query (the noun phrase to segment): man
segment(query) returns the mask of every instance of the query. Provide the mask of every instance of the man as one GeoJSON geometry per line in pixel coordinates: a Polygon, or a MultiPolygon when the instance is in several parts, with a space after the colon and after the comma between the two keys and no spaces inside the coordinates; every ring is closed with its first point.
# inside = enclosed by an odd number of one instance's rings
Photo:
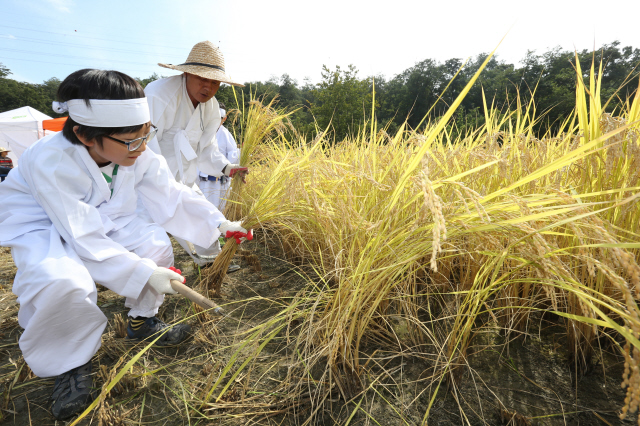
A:
{"type": "MultiPolygon", "coordinates": [[[[193,186],[198,180],[198,170],[209,176],[230,176],[241,167],[237,164],[231,163],[218,149],[215,137],[221,122],[220,110],[215,95],[222,83],[243,87],[243,85],[233,81],[226,73],[224,59],[220,49],[208,40],[196,44],[192,49],[185,63],[177,65],[158,63],[162,67],[182,71],[184,74],[161,79],[150,83],[145,89],[151,115],[151,121],[158,129],[157,136],[148,144],[151,150],[164,156],[175,179],[189,186],[193,186]]],[[[220,249],[217,245],[207,248],[194,246],[186,241],[176,238],[199,266],[211,262],[220,249]]]]}
{"type": "MultiPolygon", "coordinates": [[[[214,176],[199,171],[199,177],[198,186],[200,190],[207,199],[211,203],[223,213],[230,186],[230,178],[227,176],[214,176]]],[[[218,149],[227,159],[230,163],[235,164],[239,162],[239,157],[240,153],[236,143],[232,135],[223,125],[227,118],[226,107],[221,101],[220,106],[221,123],[216,135],[218,149]]],[[[242,268],[236,264],[230,264],[226,273],[234,272],[242,268]]],[[[216,243],[215,246],[210,248],[210,252],[216,253],[220,251],[220,243],[216,243]]]]}
{"type": "Polygon", "coordinates": [[[13,167],[12,159],[8,157],[9,150],[3,147],[0,147],[0,179],[3,181],[13,167]]]}

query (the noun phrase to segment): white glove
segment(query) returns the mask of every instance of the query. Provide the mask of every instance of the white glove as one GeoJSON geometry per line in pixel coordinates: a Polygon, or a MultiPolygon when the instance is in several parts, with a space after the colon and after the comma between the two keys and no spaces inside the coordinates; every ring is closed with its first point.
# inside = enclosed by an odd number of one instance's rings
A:
{"type": "Polygon", "coordinates": [[[229,163],[223,169],[223,174],[228,177],[230,176],[232,168],[233,169],[235,169],[240,167],[240,165],[239,164],[229,163]]]}
{"type": "Polygon", "coordinates": [[[227,238],[227,232],[239,232],[247,234],[247,230],[241,226],[241,222],[239,221],[233,222],[226,220],[220,224],[218,228],[222,235],[222,236],[227,238]]]}
{"type": "Polygon", "coordinates": [[[236,242],[239,244],[246,240],[253,240],[253,234],[251,229],[248,231],[241,226],[241,222],[237,221],[233,222],[226,220],[219,225],[219,229],[223,237],[228,238],[235,238],[236,242]]]}
{"type": "Polygon", "coordinates": [[[162,267],[157,267],[152,274],[148,280],[148,283],[154,290],[160,294],[177,294],[177,292],[171,287],[170,280],[174,279],[184,283],[185,280],[186,279],[179,274],[169,269],[162,267]]]}
{"type": "Polygon", "coordinates": [[[236,172],[243,172],[248,173],[248,168],[246,167],[242,167],[238,164],[232,163],[228,163],[223,169],[223,174],[228,177],[232,177],[236,172]]]}

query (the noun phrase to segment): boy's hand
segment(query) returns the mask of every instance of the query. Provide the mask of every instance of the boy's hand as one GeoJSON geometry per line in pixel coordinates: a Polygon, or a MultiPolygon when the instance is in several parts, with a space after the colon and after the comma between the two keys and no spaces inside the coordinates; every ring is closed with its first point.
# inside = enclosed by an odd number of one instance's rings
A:
{"type": "Polygon", "coordinates": [[[222,235],[226,238],[235,238],[238,244],[245,240],[252,240],[253,238],[252,230],[247,231],[246,229],[242,227],[240,221],[233,222],[226,220],[219,225],[219,229],[222,235]]]}
{"type": "MultiPolygon", "coordinates": [[[[171,267],[168,268],[168,269],[174,272],[175,272],[180,275],[182,274],[182,272],[181,270],[176,268],[173,266],[171,267]]],[[[186,277],[182,277],[183,279],[182,283],[185,284],[186,284],[186,277]]]]}
{"type": "Polygon", "coordinates": [[[183,283],[187,280],[179,274],[170,269],[162,267],[157,267],[152,274],[148,280],[148,284],[157,292],[160,294],[178,294],[172,287],[169,280],[175,279],[183,283]]]}

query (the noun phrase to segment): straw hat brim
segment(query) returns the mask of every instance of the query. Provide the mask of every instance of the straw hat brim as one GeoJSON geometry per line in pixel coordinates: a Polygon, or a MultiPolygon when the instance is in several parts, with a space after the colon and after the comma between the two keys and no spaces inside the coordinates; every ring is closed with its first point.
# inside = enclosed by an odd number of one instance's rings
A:
{"type": "Polygon", "coordinates": [[[218,81],[238,87],[244,87],[244,85],[230,79],[224,71],[206,66],[196,65],[177,65],[158,63],[159,66],[166,68],[188,73],[197,75],[201,77],[218,81]]]}

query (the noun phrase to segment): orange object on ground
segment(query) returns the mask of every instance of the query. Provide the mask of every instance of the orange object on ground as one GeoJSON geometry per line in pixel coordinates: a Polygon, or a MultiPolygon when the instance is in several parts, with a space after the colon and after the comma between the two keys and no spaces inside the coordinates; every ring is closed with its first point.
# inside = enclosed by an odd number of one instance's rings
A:
{"type": "Polygon", "coordinates": [[[47,120],[43,120],[42,124],[43,126],[43,130],[48,130],[57,132],[62,130],[66,121],[68,117],[60,117],[62,118],[58,118],[47,120]]]}

